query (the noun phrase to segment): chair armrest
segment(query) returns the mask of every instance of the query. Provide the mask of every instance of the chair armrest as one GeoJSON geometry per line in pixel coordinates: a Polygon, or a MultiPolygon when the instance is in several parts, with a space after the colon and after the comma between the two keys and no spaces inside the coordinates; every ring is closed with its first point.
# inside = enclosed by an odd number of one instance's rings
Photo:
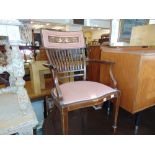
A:
{"type": "Polygon", "coordinates": [[[86,61],[93,63],[97,63],[102,64],[110,65],[109,68],[109,74],[113,84],[114,89],[115,88],[117,88],[117,82],[112,72],[112,66],[116,63],[112,61],[102,60],[90,59],[86,59],[86,61]]]}
{"type": "Polygon", "coordinates": [[[57,96],[59,101],[62,100],[62,93],[59,86],[58,78],[57,73],[57,69],[54,65],[50,64],[44,64],[42,65],[50,69],[52,73],[54,83],[56,90],[57,96]]]}
{"type": "Polygon", "coordinates": [[[44,64],[42,65],[48,68],[56,70],[56,67],[52,64],[44,64]]]}

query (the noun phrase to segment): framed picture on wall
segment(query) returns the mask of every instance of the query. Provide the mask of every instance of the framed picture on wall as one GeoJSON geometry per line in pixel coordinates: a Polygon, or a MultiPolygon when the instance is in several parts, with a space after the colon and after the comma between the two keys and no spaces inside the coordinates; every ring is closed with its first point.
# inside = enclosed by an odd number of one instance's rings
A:
{"type": "Polygon", "coordinates": [[[77,24],[84,25],[84,19],[73,19],[73,24],[77,24]]]}
{"type": "Polygon", "coordinates": [[[119,29],[118,42],[130,42],[130,40],[132,29],[133,27],[141,25],[145,25],[149,24],[149,19],[121,19],[119,25],[119,29]]]}

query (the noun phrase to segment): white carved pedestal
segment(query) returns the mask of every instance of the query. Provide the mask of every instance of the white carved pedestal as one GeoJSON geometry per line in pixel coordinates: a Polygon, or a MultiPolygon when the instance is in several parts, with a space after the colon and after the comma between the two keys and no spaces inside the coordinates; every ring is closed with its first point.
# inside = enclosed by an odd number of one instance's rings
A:
{"type": "Polygon", "coordinates": [[[23,59],[20,53],[18,46],[13,46],[11,51],[9,47],[10,46],[6,47],[7,53],[7,59],[8,65],[4,67],[0,66],[0,74],[6,71],[11,74],[9,79],[10,85],[9,87],[0,89],[0,134],[16,134],[16,133],[20,134],[24,134],[28,135],[29,134],[33,134],[33,129],[38,123],[36,116],[32,108],[32,106],[26,90],[24,87],[25,83],[26,82],[22,79],[25,73],[24,68],[24,64],[23,59]]]}

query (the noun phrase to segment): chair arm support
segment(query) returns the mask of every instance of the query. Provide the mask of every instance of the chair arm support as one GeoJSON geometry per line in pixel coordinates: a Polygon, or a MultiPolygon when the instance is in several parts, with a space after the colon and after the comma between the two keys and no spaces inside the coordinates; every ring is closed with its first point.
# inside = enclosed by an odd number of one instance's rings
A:
{"type": "Polygon", "coordinates": [[[62,98],[62,93],[59,86],[58,78],[57,73],[57,69],[54,65],[50,64],[44,64],[42,65],[50,69],[52,73],[54,84],[55,86],[58,99],[58,100],[62,100],[63,96],[62,98]]]}
{"type": "Polygon", "coordinates": [[[56,67],[52,64],[44,64],[42,65],[48,68],[56,70],[56,67]]]}
{"type": "Polygon", "coordinates": [[[90,59],[86,59],[86,61],[93,63],[97,63],[102,64],[110,65],[109,68],[109,74],[111,79],[113,83],[113,87],[116,88],[117,88],[117,82],[112,72],[112,66],[116,63],[112,61],[102,60],[90,59]]]}

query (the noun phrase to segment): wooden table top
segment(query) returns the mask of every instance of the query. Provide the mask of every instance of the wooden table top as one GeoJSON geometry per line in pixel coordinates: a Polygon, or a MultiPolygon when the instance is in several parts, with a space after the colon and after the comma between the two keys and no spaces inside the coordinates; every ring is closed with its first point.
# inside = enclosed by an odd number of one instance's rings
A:
{"type": "MultiPolygon", "coordinates": [[[[26,81],[25,87],[31,100],[36,100],[42,98],[44,98],[46,96],[50,96],[50,94],[52,87],[52,79],[50,78],[46,78],[45,83],[45,88],[47,89],[42,89],[40,94],[35,94],[32,88],[31,81],[26,81]]],[[[4,88],[5,87],[2,83],[0,86],[0,88],[4,88]]]]}
{"type": "Polygon", "coordinates": [[[45,82],[45,88],[47,89],[42,89],[40,94],[38,94],[34,93],[31,83],[31,81],[26,81],[26,83],[25,87],[27,90],[29,96],[31,100],[42,98],[46,96],[50,96],[50,94],[52,87],[52,80],[50,79],[46,79],[45,82]]]}

